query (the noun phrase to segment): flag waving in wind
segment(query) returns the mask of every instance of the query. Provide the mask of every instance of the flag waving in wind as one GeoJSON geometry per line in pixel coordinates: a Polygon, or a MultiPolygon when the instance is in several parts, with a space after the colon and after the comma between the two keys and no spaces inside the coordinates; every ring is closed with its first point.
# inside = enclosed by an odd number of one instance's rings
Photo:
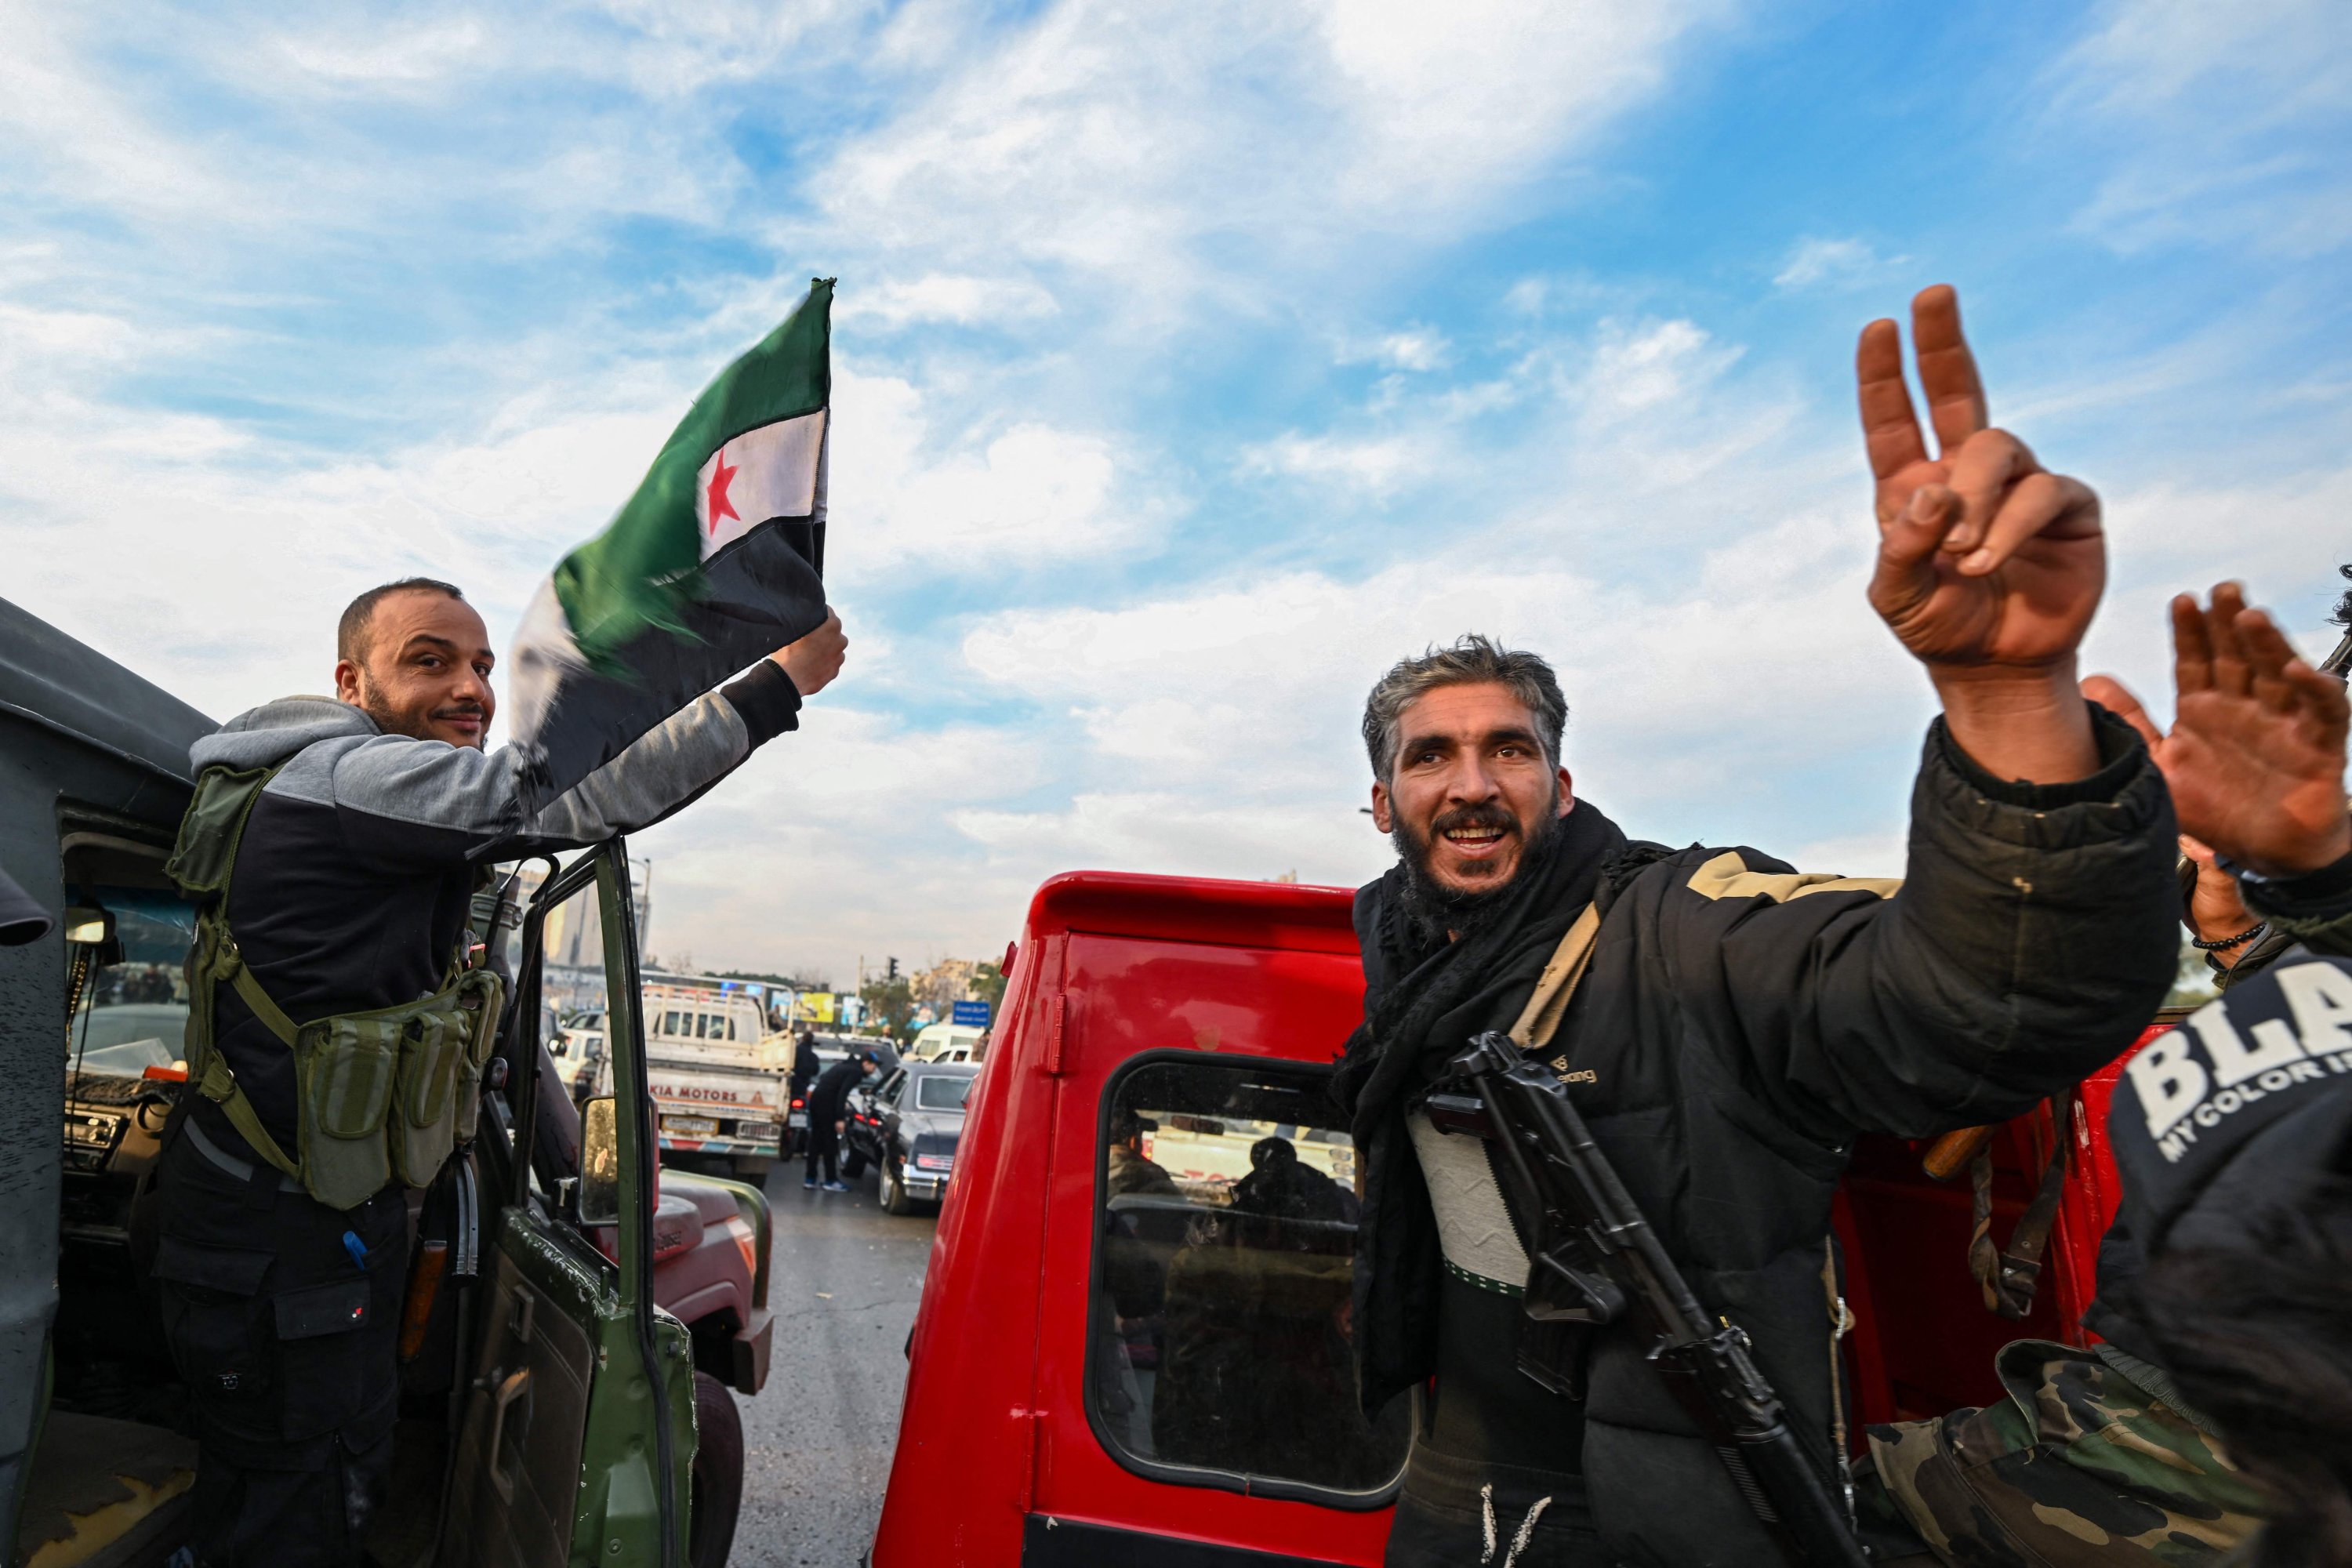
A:
{"type": "Polygon", "coordinates": [[[819,279],[783,323],[717,377],[677,426],[635,493],[602,534],[569,553],[536,594],[515,639],[510,691],[515,742],[531,751],[543,799],[561,794],[722,679],[822,626],[827,614],[822,579],[826,508],[831,279],[819,279]]]}

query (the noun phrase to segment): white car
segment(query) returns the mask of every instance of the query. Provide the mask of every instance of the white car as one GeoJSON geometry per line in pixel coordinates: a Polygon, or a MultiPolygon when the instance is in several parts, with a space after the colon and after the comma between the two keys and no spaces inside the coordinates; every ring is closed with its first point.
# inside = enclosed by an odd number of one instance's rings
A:
{"type": "Polygon", "coordinates": [[[936,1022],[919,1032],[907,1054],[910,1059],[930,1062],[968,1062],[975,1060],[985,1029],[980,1026],[936,1022]]]}

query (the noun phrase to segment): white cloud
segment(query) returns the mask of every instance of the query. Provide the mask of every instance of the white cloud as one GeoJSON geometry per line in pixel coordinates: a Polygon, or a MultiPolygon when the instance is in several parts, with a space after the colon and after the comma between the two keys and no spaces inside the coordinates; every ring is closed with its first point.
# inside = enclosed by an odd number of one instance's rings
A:
{"type": "Polygon", "coordinates": [[[1772,282],[1779,289],[1793,290],[1822,286],[1846,287],[1866,279],[1887,266],[1866,242],[1854,238],[1806,237],[1793,247],[1772,282]]]}
{"type": "Polygon", "coordinates": [[[0,161],[0,187],[53,199],[85,200],[97,192],[114,210],[152,218],[205,212],[241,194],[211,155],[158,129],[131,101],[126,90],[90,67],[87,47],[95,19],[25,0],[0,5],[0,33],[8,42],[0,52],[0,144],[9,154],[0,161]]]}
{"type": "Polygon", "coordinates": [[[1166,325],[1175,303],[1202,291],[1263,299],[1232,267],[1235,250],[1280,268],[1356,259],[1357,235],[1480,222],[1499,195],[1590,142],[1614,116],[1656,89],[1686,35],[1721,11],[1711,0],[1629,7],[1594,0],[1472,0],[1433,30],[1412,7],[1364,0],[1288,5],[1060,0],[873,135],[856,140],[809,184],[831,232],[864,247],[930,255],[950,270],[988,270],[1010,256],[1080,279],[1141,313],[1121,324],[1166,325]]]}
{"type": "Polygon", "coordinates": [[[443,86],[487,54],[488,32],[477,19],[454,18],[407,23],[373,37],[323,30],[277,37],[257,53],[274,66],[273,75],[280,86],[305,80],[329,89],[405,93],[443,86]]]}
{"type": "Polygon", "coordinates": [[[970,325],[1008,322],[1054,315],[1058,306],[1050,293],[1030,280],[933,273],[906,281],[892,281],[858,289],[842,298],[835,317],[845,325],[870,321],[892,330],[923,322],[970,325]]]}
{"type": "Polygon", "coordinates": [[[1723,16],[1726,8],[1708,5],[1616,5],[1580,0],[1459,0],[1447,7],[1444,26],[1429,26],[1427,8],[1412,0],[1335,0],[1325,12],[1323,26],[1333,63],[1352,91],[1343,104],[1360,149],[1340,170],[1340,194],[1375,211],[1429,202],[1450,209],[1475,203],[1593,136],[1612,117],[1658,90],[1675,47],[1693,28],[1723,16]]]}
{"type": "Polygon", "coordinates": [[[1444,368],[1452,360],[1452,345],[1444,333],[1426,326],[1416,326],[1344,345],[1338,358],[1340,364],[1371,363],[1395,372],[1427,373],[1444,368]]]}
{"type": "Polygon", "coordinates": [[[1100,554],[1135,541],[1157,515],[1148,502],[1123,500],[1118,455],[1109,438],[1032,421],[992,424],[975,436],[942,444],[935,435],[924,395],[905,379],[835,368],[831,527],[845,546],[838,551],[841,582],[889,581],[915,571],[941,574],[995,574],[1021,564],[1100,554]]]}
{"type": "Polygon", "coordinates": [[[1375,495],[1386,493],[1403,483],[1433,478],[1432,441],[1408,434],[1360,439],[1331,436],[1307,437],[1294,432],[1243,449],[1239,468],[1244,474],[1286,476],[1332,484],[1343,489],[1375,495]]]}
{"type": "Polygon", "coordinates": [[[2335,152],[2352,132],[2352,30],[2337,0],[2256,0],[2217,6],[2192,0],[2119,0],[2105,7],[2101,26],[2071,49],[2054,71],[2058,98],[2041,132],[2053,139],[2091,136],[2114,150],[2112,170],[2077,217],[2077,226],[2126,253],[2161,244],[2226,245],[2286,257],[2321,256],[2352,243],[2352,172],[2335,152]]]}
{"type": "Polygon", "coordinates": [[[1716,344],[1706,331],[1685,319],[1637,324],[1613,321],[1603,323],[1583,379],[1587,409],[1620,416],[1646,411],[1692,396],[1698,388],[1720,378],[1739,359],[1742,350],[1716,344]]]}

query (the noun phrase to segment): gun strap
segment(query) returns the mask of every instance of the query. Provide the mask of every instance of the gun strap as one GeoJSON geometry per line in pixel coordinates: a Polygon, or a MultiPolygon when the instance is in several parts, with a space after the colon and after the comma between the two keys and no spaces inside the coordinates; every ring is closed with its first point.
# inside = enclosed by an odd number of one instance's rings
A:
{"type": "Polygon", "coordinates": [[[1969,1249],[1969,1270],[1979,1283],[1987,1310],[2012,1321],[2023,1319],[2032,1309],[2042,1259],[2053,1228],[2070,1161],[2074,1102],[2072,1089],[2053,1099],[2054,1145],[2035,1195],[2017,1223],[2006,1247],[1997,1249],[1990,1237],[1992,1173],[1989,1145],[1971,1163],[1973,1226],[1969,1249]]]}
{"type": "Polygon", "coordinates": [[[1566,932],[1538,977],[1534,992],[1517,1021],[1507,1033],[1523,1050],[1537,1051],[1549,1045],[1562,1020],[1575,989],[1589,966],[1601,920],[1596,904],[1589,904],[1566,932]]]}

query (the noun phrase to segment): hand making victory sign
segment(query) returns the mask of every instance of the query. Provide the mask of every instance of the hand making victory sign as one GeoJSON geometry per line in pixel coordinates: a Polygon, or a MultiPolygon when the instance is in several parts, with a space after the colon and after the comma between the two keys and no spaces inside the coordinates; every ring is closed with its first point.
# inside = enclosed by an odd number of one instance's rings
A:
{"type": "Polygon", "coordinates": [[[1874,479],[1881,547],[1869,591],[1871,604],[1937,684],[1953,739],[1981,766],[2000,777],[2053,783],[2086,776],[2099,765],[2088,712],[2074,685],[2074,654],[2104,589],[2105,563],[2098,499],[2084,483],[2048,472],[2017,437],[1988,425],[1987,402],[1975,362],[1962,334],[1956,292],[1937,284],[1913,300],[1913,339],[1918,375],[1938,445],[1930,458],[1904,380],[1900,331],[1892,320],[1874,321],[1864,329],[1855,357],[1860,408],[1874,479]]]}

